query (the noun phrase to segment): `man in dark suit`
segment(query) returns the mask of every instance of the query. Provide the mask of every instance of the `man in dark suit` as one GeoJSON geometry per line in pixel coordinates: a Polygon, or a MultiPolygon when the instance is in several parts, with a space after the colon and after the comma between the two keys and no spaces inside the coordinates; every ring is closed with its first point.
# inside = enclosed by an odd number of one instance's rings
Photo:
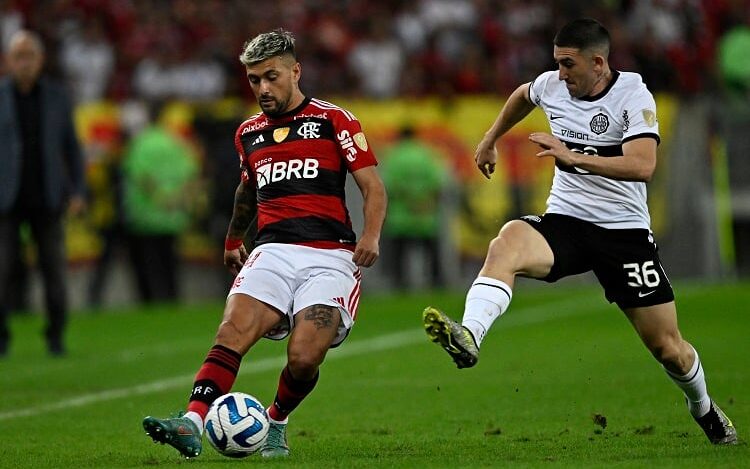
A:
{"type": "Polygon", "coordinates": [[[84,168],[80,148],[73,125],[71,105],[62,86],[41,75],[44,59],[44,47],[39,37],[33,32],[22,30],[13,35],[5,52],[8,76],[0,80],[0,356],[6,355],[10,338],[8,327],[7,285],[15,254],[19,247],[19,227],[24,221],[28,223],[38,251],[38,263],[44,280],[48,323],[45,332],[48,349],[52,355],[59,356],[65,353],[63,338],[67,309],[63,217],[66,211],[76,214],[84,209],[84,168]]]}

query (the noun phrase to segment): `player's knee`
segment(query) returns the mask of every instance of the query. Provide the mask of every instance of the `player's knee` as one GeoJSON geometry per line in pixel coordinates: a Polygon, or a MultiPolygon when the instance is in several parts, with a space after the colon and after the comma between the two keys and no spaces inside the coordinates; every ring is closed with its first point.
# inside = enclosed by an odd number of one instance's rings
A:
{"type": "Polygon", "coordinates": [[[498,234],[495,238],[490,241],[487,258],[495,263],[505,260],[512,254],[511,245],[508,239],[501,234],[498,234]]]}
{"type": "Polygon", "coordinates": [[[216,332],[215,341],[216,344],[223,345],[243,353],[265,333],[261,321],[254,320],[247,314],[233,314],[231,310],[225,315],[216,332]]]}
{"type": "Polygon", "coordinates": [[[518,248],[516,249],[517,244],[514,233],[504,228],[489,244],[486,263],[494,267],[511,269],[516,266],[519,256],[518,248]]]}
{"type": "Polygon", "coordinates": [[[657,361],[668,368],[682,368],[681,363],[684,361],[678,341],[671,338],[665,338],[654,343],[649,346],[650,351],[657,361]]]}
{"type": "Polygon", "coordinates": [[[288,352],[288,366],[293,376],[297,379],[303,381],[307,381],[311,380],[317,375],[319,366],[322,363],[323,357],[318,354],[300,350],[300,351],[290,350],[288,352]]]}
{"type": "Polygon", "coordinates": [[[225,319],[220,324],[215,337],[215,343],[223,345],[232,348],[236,350],[238,346],[241,342],[243,337],[243,332],[241,327],[235,322],[230,319],[225,319]]]}

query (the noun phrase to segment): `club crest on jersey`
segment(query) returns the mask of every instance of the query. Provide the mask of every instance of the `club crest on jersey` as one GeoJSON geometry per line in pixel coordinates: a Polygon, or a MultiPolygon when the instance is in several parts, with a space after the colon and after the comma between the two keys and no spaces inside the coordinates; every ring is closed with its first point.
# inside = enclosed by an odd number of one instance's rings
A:
{"type": "Polygon", "coordinates": [[[289,133],[290,129],[289,127],[282,127],[284,128],[279,128],[274,130],[273,133],[273,138],[276,143],[280,143],[286,139],[289,133]]]}
{"type": "Polygon", "coordinates": [[[320,138],[320,130],[321,124],[317,122],[308,121],[303,123],[297,131],[297,134],[301,137],[305,139],[316,139],[320,138]]]}
{"type": "Polygon", "coordinates": [[[602,134],[608,129],[609,123],[608,117],[604,113],[599,113],[594,116],[590,122],[590,127],[593,132],[598,135],[602,134]]]}

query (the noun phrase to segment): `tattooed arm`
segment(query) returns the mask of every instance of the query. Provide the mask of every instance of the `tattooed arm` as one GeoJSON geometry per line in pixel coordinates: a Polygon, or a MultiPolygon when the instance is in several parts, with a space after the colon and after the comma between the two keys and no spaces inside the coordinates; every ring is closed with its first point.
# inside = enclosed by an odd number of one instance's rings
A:
{"type": "Polygon", "coordinates": [[[257,222],[257,210],[256,189],[254,183],[248,183],[240,182],[236,190],[232,217],[229,224],[225,245],[224,260],[225,265],[233,275],[237,275],[241,269],[248,256],[247,251],[244,246],[243,241],[251,225],[257,222]]]}

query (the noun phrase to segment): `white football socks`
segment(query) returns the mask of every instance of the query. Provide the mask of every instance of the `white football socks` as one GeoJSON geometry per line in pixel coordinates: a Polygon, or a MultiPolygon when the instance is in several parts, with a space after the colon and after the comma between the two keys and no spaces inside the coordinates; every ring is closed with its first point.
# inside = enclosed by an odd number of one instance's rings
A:
{"type": "Polygon", "coordinates": [[[697,352],[693,349],[695,356],[693,364],[687,374],[683,375],[677,375],[664,368],[668,375],[678,387],[682,390],[686,397],[690,413],[693,417],[698,418],[706,414],[710,409],[711,400],[707,392],[704,372],[697,352]]]}
{"type": "Polygon", "coordinates": [[[203,420],[199,414],[193,411],[189,411],[184,414],[184,416],[194,422],[197,427],[199,430],[200,435],[202,435],[204,428],[204,424],[203,420]]]}
{"type": "Polygon", "coordinates": [[[476,278],[467,294],[464,313],[462,323],[473,335],[477,345],[479,347],[485,335],[495,320],[501,316],[509,306],[512,298],[512,289],[505,283],[493,278],[480,276],[476,278]]]}

